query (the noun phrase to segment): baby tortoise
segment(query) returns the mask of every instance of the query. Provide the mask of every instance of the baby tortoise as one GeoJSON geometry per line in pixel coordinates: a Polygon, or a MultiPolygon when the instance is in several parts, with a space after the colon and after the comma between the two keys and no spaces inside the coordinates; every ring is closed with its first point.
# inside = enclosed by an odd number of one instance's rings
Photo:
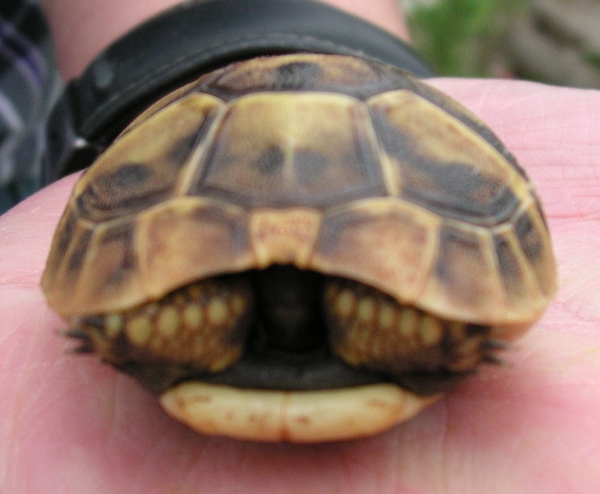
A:
{"type": "Polygon", "coordinates": [[[169,413],[202,433],[263,441],[321,442],[375,434],[411,417],[485,362],[497,362],[497,352],[539,318],[556,288],[556,268],[545,218],[531,182],[510,153],[477,117],[448,97],[402,71],[377,62],[346,56],[296,54],[250,59],[211,72],[160,100],[135,120],[79,179],[56,232],[41,284],[51,307],[68,322],[68,335],[81,341],[80,352],[93,352],[161,396],[161,403],[169,413]]]}

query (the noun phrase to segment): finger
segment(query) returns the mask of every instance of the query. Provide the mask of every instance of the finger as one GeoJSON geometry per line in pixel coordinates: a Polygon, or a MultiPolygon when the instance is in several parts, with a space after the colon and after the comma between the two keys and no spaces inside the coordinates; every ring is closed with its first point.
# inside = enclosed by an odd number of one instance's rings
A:
{"type": "Polygon", "coordinates": [[[401,10],[399,4],[396,0],[371,0],[369,3],[362,0],[323,0],[328,4],[346,11],[373,23],[379,27],[387,30],[405,41],[409,41],[409,34],[405,19],[401,10]]]}

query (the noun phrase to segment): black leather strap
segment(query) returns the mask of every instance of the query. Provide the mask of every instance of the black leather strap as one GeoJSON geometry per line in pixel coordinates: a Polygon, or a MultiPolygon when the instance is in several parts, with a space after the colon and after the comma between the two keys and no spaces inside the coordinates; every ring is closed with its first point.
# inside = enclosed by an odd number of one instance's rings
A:
{"type": "Polygon", "coordinates": [[[174,88],[203,73],[233,61],[262,55],[297,52],[307,52],[354,55],[375,59],[407,70],[420,77],[432,76],[433,72],[405,43],[383,30],[356,17],[319,2],[308,0],[196,0],[185,2],[147,21],[115,42],[96,58],[79,78],[70,82],[50,117],[48,128],[48,151],[43,182],[49,183],[67,174],[87,166],[114,138],[122,128],[146,106],[174,88]]]}

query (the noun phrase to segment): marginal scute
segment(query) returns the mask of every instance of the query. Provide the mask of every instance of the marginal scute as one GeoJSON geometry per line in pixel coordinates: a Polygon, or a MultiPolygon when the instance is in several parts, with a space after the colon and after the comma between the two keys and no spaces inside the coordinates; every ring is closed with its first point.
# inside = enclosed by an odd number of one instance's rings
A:
{"type": "Polygon", "coordinates": [[[66,275],[75,277],[81,270],[89,253],[89,249],[93,234],[93,230],[88,226],[87,228],[83,225],[77,225],[80,227],[73,233],[73,237],[71,241],[71,247],[63,260],[65,260],[64,270],[66,275]]]}
{"type": "Polygon", "coordinates": [[[433,265],[437,251],[437,239],[439,220],[432,214],[419,208],[392,198],[382,198],[361,201],[347,207],[334,210],[324,217],[321,235],[312,259],[312,267],[318,271],[346,277],[364,282],[390,294],[403,302],[408,303],[416,301],[424,287],[433,265]]]}
{"type": "Polygon", "coordinates": [[[520,243],[523,252],[536,278],[540,290],[544,295],[546,300],[553,294],[556,288],[556,268],[549,236],[542,216],[536,204],[532,203],[515,220],[515,233],[520,243]]]}
{"type": "Polygon", "coordinates": [[[53,269],[60,261],[60,257],[66,252],[73,240],[76,228],[81,227],[78,215],[74,209],[68,208],[61,220],[57,228],[57,233],[53,240],[53,245],[52,254],[55,254],[55,258],[51,257],[48,261],[48,269],[53,269]]]}
{"type": "Polygon", "coordinates": [[[302,269],[308,267],[321,226],[321,215],[318,210],[305,208],[295,208],[290,210],[286,209],[261,209],[252,213],[249,222],[250,237],[256,266],[260,268],[265,268],[273,264],[290,264],[302,269]]]}
{"type": "Polygon", "coordinates": [[[418,302],[419,306],[451,319],[463,321],[495,323],[515,316],[506,313],[506,304],[502,286],[497,273],[496,260],[491,245],[489,233],[481,229],[475,230],[445,226],[440,231],[440,244],[434,269],[428,278],[426,287],[418,302]]]}
{"type": "Polygon", "coordinates": [[[526,310],[528,306],[542,304],[544,297],[542,291],[538,288],[536,280],[528,261],[521,248],[513,230],[504,229],[507,231],[496,233],[494,236],[494,245],[498,266],[498,273],[502,282],[508,305],[514,307],[518,307],[522,310],[526,310]]]}
{"type": "Polygon", "coordinates": [[[86,313],[98,313],[116,307],[130,306],[145,297],[138,264],[135,243],[135,225],[131,222],[119,222],[100,226],[82,233],[79,238],[80,242],[75,241],[68,253],[63,264],[63,271],[53,280],[45,279],[45,287],[53,293],[48,299],[57,305],[57,311],[64,316],[81,313],[81,308],[86,307],[86,313]],[[69,270],[69,262],[75,262],[74,257],[78,257],[76,269],[69,270]],[[81,247],[82,253],[77,252],[81,247]]]}
{"type": "Polygon", "coordinates": [[[70,300],[75,294],[82,267],[89,253],[88,252],[93,235],[93,226],[82,221],[76,221],[75,212],[71,211],[64,215],[59,224],[60,233],[55,236],[42,280],[42,286],[50,304],[60,306],[66,301],[70,300]]]}
{"type": "Polygon", "coordinates": [[[196,280],[223,273],[241,271],[253,267],[253,260],[248,237],[246,213],[241,209],[218,202],[192,197],[188,197],[167,203],[140,216],[140,237],[145,239],[140,248],[140,269],[143,273],[147,296],[158,298],[173,289],[196,280]]]}

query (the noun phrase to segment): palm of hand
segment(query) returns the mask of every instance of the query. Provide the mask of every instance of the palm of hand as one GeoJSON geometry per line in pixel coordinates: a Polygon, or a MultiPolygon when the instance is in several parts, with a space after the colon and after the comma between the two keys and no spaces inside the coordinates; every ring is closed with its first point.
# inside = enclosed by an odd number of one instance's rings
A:
{"type": "Polygon", "coordinates": [[[25,493],[250,492],[438,493],[493,492],[591,493],[600,485],[600,294],[600,123],[600,93],[554,88],[519,82],[439,80],[436,85],[461,100],[493,127],[531,175],[546,207],[559,265],[559,294],[545,316],[509,353],[510,367],[484,369],[413,420],[379,436],[364,440],[311,446],[254,444],[201,436],[166,417],[155,400],[134,382],[93,359],[75,358],[65,353],[64,341],[55,334],[63,324],[46,306],[38,284],[52,233],[73,183],[73,176],[41,192],[0,218],[0,310],[4,319],[0,336],[0,492],[11,494],[25,493]]]}

